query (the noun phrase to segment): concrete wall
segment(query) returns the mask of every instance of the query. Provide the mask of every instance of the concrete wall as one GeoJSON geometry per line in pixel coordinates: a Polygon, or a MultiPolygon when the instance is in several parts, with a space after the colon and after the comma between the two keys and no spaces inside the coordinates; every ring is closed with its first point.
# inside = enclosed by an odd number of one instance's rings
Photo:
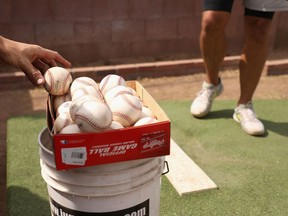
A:
{"type": "MultiPolygon", "coordinates": [[[[144,61],[148,59],[156,59],[200,57],[198,41],[202,6],[202,1],[196,0],[102,0],[0,0],[1,11],[0,16],[0,34],[9,38],[25,42],[38,44],[48,48],[56,50],[70,60],[74,65],[98,62],[105,64],[110,64],[117,59],[144,61]]],[[[235,1],[232,18],[227,29],[228,49],[228,55],[239,54],[243,43],[243,10],[241,1],[235,1]]],[[[281,13],[276,15],[271,35],[271,50],[288,48],[287,40],[288,30],[287,13],[281,13]]]]}

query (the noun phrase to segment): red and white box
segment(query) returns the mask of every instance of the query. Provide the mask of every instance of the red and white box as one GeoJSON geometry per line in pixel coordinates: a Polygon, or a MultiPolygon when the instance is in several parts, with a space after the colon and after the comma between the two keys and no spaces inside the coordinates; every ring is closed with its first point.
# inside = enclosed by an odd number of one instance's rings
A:
{"type": "Polygon", "coordinates": [[[159,105],[138,81],[126,81],[127,85],[131,87],[136,91],[137,95],[143,102],[145,106],[152,110],[159,122],[140,126],[133,126],[122,129],[112,130],[99,133],[58,134],[53,133],[53,125],[55,118],[55,114],[52,108],[53,106],[53,96],[49,95],[47,102],[47,120],[48,128],[52,137],[55,162],[57,170],[62,170],[110,163],[140,159],[152,157],[162,156],[170,154],[170,121],[166,114],[159,105]]]}

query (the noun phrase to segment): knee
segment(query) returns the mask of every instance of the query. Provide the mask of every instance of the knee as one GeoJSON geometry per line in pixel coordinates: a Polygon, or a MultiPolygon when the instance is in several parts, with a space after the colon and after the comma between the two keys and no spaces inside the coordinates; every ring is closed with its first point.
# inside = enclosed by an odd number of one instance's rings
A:
{"type": "Polygon", "coordinates": [[[216,35],[219,33],[223,33],[227,24],[228,20],[228,18],[227,18],[220,13],[222,12],[204,12],[202,17],[201,28],[202,32],[209,35],[216,35]]]}
{"type": "Polygon", "coordinates": [[[259,18],[255,18],[253,19],[249,19],[249,20],[245,22],[246,34],[248,39],[252,40],[257,43],[261,44],[266,43],[269,37],[271,22],[271,20],[259,18]]]}

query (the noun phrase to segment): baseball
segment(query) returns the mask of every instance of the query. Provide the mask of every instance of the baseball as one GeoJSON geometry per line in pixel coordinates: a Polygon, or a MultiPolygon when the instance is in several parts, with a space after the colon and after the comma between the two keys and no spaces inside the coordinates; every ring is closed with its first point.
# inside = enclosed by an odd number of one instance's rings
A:
{"type": "Polygon", "coordinates": [[[103,101],[103,96],[101,92],[96,88],[92,86],[82,86],[82,87],[75,90],[72,97],[72,100],[75,100],[81,97],[89,95],[92,96],[96,97],[98,100],[103,101]]]}
{"type": "Polygon", "coordinates": [[[153,112],[152,111],[152,110],[145,106],[142,107],[142,112],[140,118],[148,117],[155,118],[156,118],[153,112]]]}
{"type": "Polygon", "coordinates": [[[73,123],[71,119],[70,120],[70,116],[69,113],[63,113],[61,114],[55,119],[54,124],[54,131],[55,133],[59,133],[63,128],[73,123]]]}
{"type": "Polygon", "coordinates": [[[48,92],[53,95],[62,95],[66,94],[69,90],[70,85],[72,82],[72,77],[69,71],[61,67],[52,67],[47,70],[44,75],[45,81],[44,87],[46,90],[48,92]]]}
{"type": "Polygon", "coordinates": [[[111,124],[108,129],[109,130],[113,130],[120,129],[124,128],[124,126],[118,122],[114,121],[113,120],[111,124]]]}
{"type": "Polygon", "coordinates": [[[137,94],[137,92],[132,88],[128,86],[127,88],[133,93],[131,94],[135,96],[138,97],[137,94]]]}
{"type": "Polygon", "coordinates": [[[114,98],[109,105],[113,115],[113,120],[118,122],[122,124],[123,126],[128,127],[126,126],[131,126],[140,118],[142,110],[142,106],[138,98],[129,94],[123,94],[114,98]]]}
{"type": "Polygon", "coordinates": [[[60,105],[67,101],[71,101],[72,98],[71,97],[70,93],[68,93],[64,95],[59,95],[54,97],[53,104],[54,111],[57,112],[58,109],[60,105]]]}
{"type": "Polygon", "coordinates": [[[110,75],[105,76],[101,81],[99,85],[99,88],[103,95],[105,95],[108,91],[116,86],[120,85],[125,86],[126,86],[126,82],[125,82],[124,78],[118,75],[112,74],[108,74],[110,75]]]}
{"type": "Polygon", "coordinates": [[[134,125],[134,126],[138,126],[150,124],[158,122],[158,120],[154,118],[150,117],[146,117],[139,119],[134,125]]]}
{"type": "Polygon", "coordinates": [[[82,133],[82,132],[79,128],[77,124],[71,124],[67,126],[62,129],[59,133],[62,134],[71,134],[78,133],[82,133]]]}
{"type": "Polygon", "coordinates": [[[58,108],[56,112],[56,116],[58,116],[63,113],[69,113],[70,111],[70,106],[72,102],[71,101],[67,101],[63,103],[62,103],[58,108]]]}
{"type": "Polygon", "coordinates": [[[113,98],[114,98],[122,94],[129,94],[133,95],[133,93],[131,89],[125,86],[124,86],[118,85],[120,86],[117,86],[111,89],[105,94],[104,98],[106,103],[109,105],[113,98]]]}
{"type": "Polygon", "coordinates": [[[74,92],[78,89],[83,87],[84,86],[91,86],[95,88],[96,89],[98,89],[98,85],[92,78],[88,77],[79,77],[75,79],[72,83],[70,88],[70,92],[73,97],[74,92]]]}
{"type": "Polygon", "coordinates": [[[78,98],[74,100],[73,99],[69,108],[70,117],[74,122],[75,120],[75,113],[78,108],[83,102],[88,101],[97,101],[97,98],[94,97],[90,95],[85,95],[83,96],[78,98]]]}
{"type": "Polygon", "coordinates": [[[74,122],[77,124],[81,131],[86,132],[100,132],[105,130],[111,125],[112,121],[112,114],[110,109],[104,102],[96,101],[98,100],[90,101],[86,100],[85,102],[84,100],[76,110],[74,116],[74,122]]]}

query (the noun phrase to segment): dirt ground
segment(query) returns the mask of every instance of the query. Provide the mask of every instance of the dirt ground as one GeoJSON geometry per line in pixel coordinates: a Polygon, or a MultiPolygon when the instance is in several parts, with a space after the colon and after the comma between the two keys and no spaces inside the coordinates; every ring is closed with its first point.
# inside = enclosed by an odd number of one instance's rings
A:
{"type": "MultiPolygon", "coordinates": [[[[22,90],[9,90],[0,92],[1,109],[0,118],[0,195],[0,215],[6,215],[6,165],[6,136],[7,129],[6,124],[8,119],[15,116],[28,115],[39,112],[44,112],[45,110],[47,93],[42,89],[26,89],[22,90]]],[[[156,100],[192,100],[200,89],[205,74],[194,74],[196,75],[173,77],[166,77],[151,79],[147,78],[138,80],[156,100]]],[[[263,75],[257,88],[253,99],[288,99],[288,94],[287,88],[288,86],[288,75],[272,76],[263,75]]],[[[221,76],[225,91],[218,99],[235,99],[235,102],[239,96],[239,76],[237,71],[224,71],[221,76]]]]}

